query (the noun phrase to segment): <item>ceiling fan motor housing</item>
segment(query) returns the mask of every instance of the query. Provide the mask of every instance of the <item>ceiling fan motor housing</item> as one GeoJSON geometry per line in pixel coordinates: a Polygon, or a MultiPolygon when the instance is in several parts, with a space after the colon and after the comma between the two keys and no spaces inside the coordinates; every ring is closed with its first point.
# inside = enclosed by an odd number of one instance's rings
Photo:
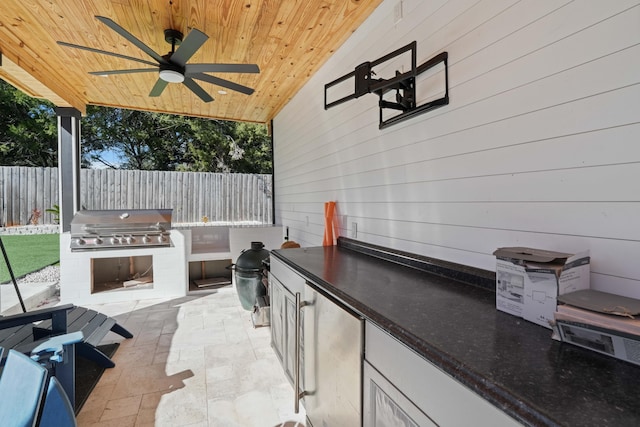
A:
{"type": "MultiPolygon", "coordinates": [[[[163,80],[170,83],[179,83],[183,82],[185,78],[184,73],[185,72],[184,68],[177,65],[170,63],[165,64],[160,64],[159,67],[160,68],[159,77],[163,80]]],[[[170,55],[164,57],[168,63],[170,55]]]]}
{"type": "Polygon", "coordinates": [[[185,68],[171,63],[171,57],[175,50],[176,46],[180,45],[183,39],[183,33],[177,30],[169,29],[164,29],[165,41],[171,45],[171,52],[163,56],[163,60],[167,61],[167,64],[160,64],[160,68],[159,77],[163,80],[170,83],[182,83],[185,78],[184,76],[185,68]]]}

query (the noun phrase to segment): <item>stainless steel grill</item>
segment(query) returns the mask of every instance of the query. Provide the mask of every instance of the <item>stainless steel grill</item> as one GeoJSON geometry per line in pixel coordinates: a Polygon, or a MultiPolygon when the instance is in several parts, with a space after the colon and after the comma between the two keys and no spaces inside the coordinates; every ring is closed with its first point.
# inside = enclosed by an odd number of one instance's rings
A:
{"type": "Polygon", "coordinates": [[[138,209],[136,210],[85,210],[77,212],[71,222],[71,240],[70,247],[72,251],[145,247],[156,247],[171,246],[170,234],[172,213],[172,209],[138,209]]]}

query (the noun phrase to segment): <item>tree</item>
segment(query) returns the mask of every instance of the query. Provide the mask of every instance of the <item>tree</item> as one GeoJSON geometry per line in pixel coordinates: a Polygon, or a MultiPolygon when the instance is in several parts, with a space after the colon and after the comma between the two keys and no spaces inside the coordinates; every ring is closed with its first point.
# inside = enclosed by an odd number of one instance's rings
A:
{"type": "Polygon", "coordinates": [[[193,138],[187,145],[187,155],[185,160],[178,170],[187,171],[191,171],[230,172],[229,159],[229,155],[233,131],[235,124],[231,122],[215,120],[194,119],[189,119],[193,138]]]}
{"type": "MultiPolygon", "coordinates": [[[[87,115],[81,119],[82,167],[91,167],[97,164],[110,168],[169,171],[177,170],[190,171],[258,173],[271,173],[271,143],[265,126],[261,125],[113,108],[88,106],[87,115]]],[[[0,165],[29,166],[57,166],[57,120],[54,106],[48,102],[31,98],[0,79],[0,165]]]]}
{"type": "Polygon", "coordinates": [[[103,107],[89,107],[86,118],[82,121],[83,135],[83,155],[92,163],[100,163],[107,167],[126,169],[216,172],[271,173],[271,142],[264,125],[156,113],[103,107]],[[105,155],[107,153],[116,154],[118,163],[111,162],[105,155]]]}
{"type": "Polygon", "coordinates": [[[7,166],[57,167],[57,121],[54,106],[49,102],[29,97],[9,84],[0,79],[0,165],[7,166]]]}
{"type": "Polygon", "coordinates": [[[195,119],[194,128],[194,137],[188,145],[188,161],[181,166],[180,170],[225,172],[248,173],[271,173],[272,164],[271,159],[271,141],[266,126],[262,125],[237,122],[195,119]]]}
{"type": "Polygon", "coordinates": [[[83,133],[83,155],[92,163],[100,163],[109,168],[152,170],[171,170],[207,172],[271,173],[271,140],[264,125],[174,115],[103,107],[89,107],[82,123],[83,133]],[[117,164],[106,158],[105,153],[115,154],[118,159],[117,164]]]}
{"type": "Polygon", "coordinates": [[[82,119],[82,147],[83,155],[92,163],[100,163],[107,167],[114,168],[146,170],[175,170],[178,165],[183,163],[186,149],[186,143],[190,136],[189,124],[182,117],[165,114],[122,109],[90,106],[87,111],[87,117],[82,119]],[[106,155],[109,153],[115,156],[119,162],[115,163],[106,155]]]}
{"type": "Polygon", "coordinates": [[[267,174],[272,173],[272,151],[271,140],[266,126],[239,122],[236,126],[234,149],[242,150],[241,155],[232,158],[232,168],[235,172],[250,173],[260,173],[267,174]]]}

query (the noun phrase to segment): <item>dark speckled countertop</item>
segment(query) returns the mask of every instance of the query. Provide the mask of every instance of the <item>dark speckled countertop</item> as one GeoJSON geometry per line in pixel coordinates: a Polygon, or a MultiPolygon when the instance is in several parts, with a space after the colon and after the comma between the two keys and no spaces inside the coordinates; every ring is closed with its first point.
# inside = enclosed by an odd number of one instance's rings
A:
{"type": "Polygon", "coordinates": [[[327,293],[368,320],[376,324],[455,378],[525,425],[600,426],[640,426],[640,367],[550,339],[551,330],[495,310],[495,293],[487,287],[492,277],[485,271],[422,259],[415,260],[400,252],[379,253],[348,239],[341,239],[340,246],[276,250],[272,253],[327,293]],[[447,277],[426,272],[432,269],[447,277]]]}

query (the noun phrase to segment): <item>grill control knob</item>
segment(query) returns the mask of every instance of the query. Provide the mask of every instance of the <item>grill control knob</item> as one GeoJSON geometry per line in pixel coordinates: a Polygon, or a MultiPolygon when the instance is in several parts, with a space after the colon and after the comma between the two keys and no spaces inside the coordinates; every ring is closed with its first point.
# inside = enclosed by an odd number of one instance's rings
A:
{"type": "Polygon", "coordinates": [[[85,245],[86,243],[86,241],[85,240],[81,238],[76,238],[78,239],[75,239],[77,245],[85,245]]]}
{"type": "Polygon", "coordinates": [[[144,235],[142,239],[142,240],[144,243],[148,243],[152,240],[151,239],[148,235],[144,235]]]}
{"type": "Polygon", "coordinates": [[[167,241],[167,237],[166,236],[161,234],[161,235],[158,236],[158,242],[163,243],[167,241]]]}
{"type": "Polygon", "coordinates": [[[118,244],[120,243],[120,239],[117,237],[111,237],[110,241],[111,241],[112,244],[118,244]]]}
{"type": "Polygon", "coordinates": [[[101,238],[97,237],[94,242],[96,243],[94,244],[98,244],[98,245],[103,243],[103,240],[101,238]]]}
{"type": "Polygon", "coordinates": [[[125,239],[127,244],[131,244],[135,242],[135,238],[132,236],[127,236],[125,239]]]}

